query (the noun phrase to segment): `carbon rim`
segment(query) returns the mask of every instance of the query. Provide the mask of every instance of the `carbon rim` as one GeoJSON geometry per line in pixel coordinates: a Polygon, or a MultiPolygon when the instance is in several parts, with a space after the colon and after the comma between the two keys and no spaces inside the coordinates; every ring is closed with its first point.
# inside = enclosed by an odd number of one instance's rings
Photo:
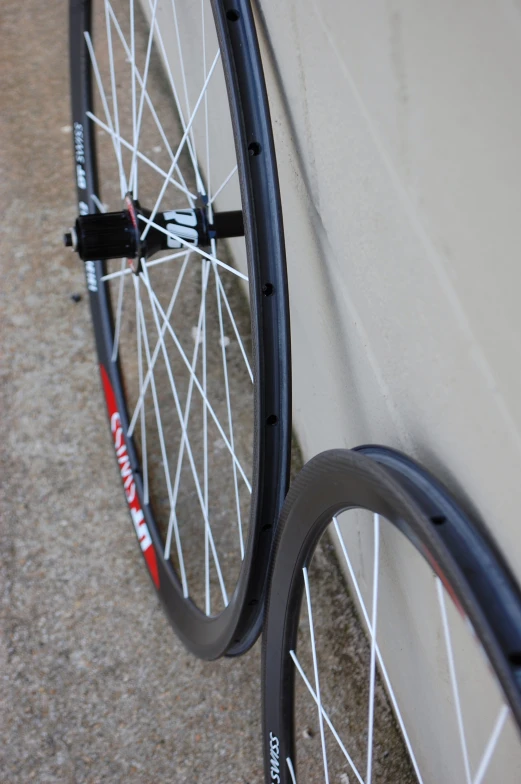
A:
{"type": "MultiPolygon", "coordinates": [[[[513,734],[515,755],[521,750],[518,732],[521,725],[521,595],[509,571],[480,525],[471,520],[435,479],[405,456],[384,447],[370,446],[353,451],[337,450],[318,455],[303,469],[290,489],[282,514],[271,575],[270,596],[263,640],[263,701],[265,781],[292,782],[326,780],[324,759],[332,745],[339,750],[327,721],[342,722],[337,706],[322,703],[323,712],[316,709],[316,697],[321,704],[322,677],[337,684],[333,703],[340,692],[348,694],[351,703],[357,700],[356,667],[344,673],[344,680],[333,681],[334,659],[322,670],[314,634],[308,666],[302,668],[309,682],[305,688],[315,716],[315,752],[322,776],[298,777],[294,710],[296,681],[302,683],[297,643],[300,612],[322,625],[327,622],[311,609],[309,569],[318,544],[333,518],[347,509],[366,509],[376,517],[369,527],[369,539],[374,524],[373,551],[374,563],[378,565],[377,526],[385,518],[394,536],[420,564],[426,575],[434,575],[434,598],[440,612],[440,649],[447,658],[447,687],[455,713],[448,713],[462,773],[453,780],[485,781],[490,764],[497,764],[494,753],[507,725],[513,734]],[[492,717],[478,755],[473,758],[467,748],[475,738],[465,739],[465,703],[459,698],[458,681],[462,672],[451,642],[462,629],[473,656],[494,689],[497,682],[504,703],[492,717]],[[485,668],[482,651],[489,665],[485,668]]],[[[340,780],[373,781],[450,781],[439,771],[430,779],[422,768],[424,758],[407,734],[414,736],[400,712],[404,691],[392,692],[393,681],[385,670],[385,639],[377,646],[376,637],[362,632],[357,644],[365,650],[372,686],[367,684],[369,699],[387,694],[388,726],[398,723],[409,766],[387,779],[385,758],[379,768],[371,767],[374,713],[367,720],[364,751],[352,767],[346,757],[360,739],[355,722],[342,736],[340,780]]],[[[334,556],[336,573],[339,562],[349,565],[351,592],[341,589],[357,599],[354,626],[378,630],[377,618],[399,617],[401,607],[379,612],[370,597],[379,596],[374,577],[379,569],[370,570],[367,591],[356,594],[356,572],[349,563],[347,545],[334,524],[338,562],[334,556]]],[[[407,639],[396,635],[393,619],[390,639],[407,648],[407,639]]],[[[336,590],[331,590],[324,612],[335,602],[336,590]]],[[[433,732],[440,727],[433,721],[430,734],[423,741],[433,743],[433,732]]],[[[425,716],[435,715],[433,703],[426,703],[425,716]]],[[[304,753],[304,775],[312,770],[304,753]]],[[[328,626],[330,645],[338,635],[328,626]]],[[[404,570],[409,568],[408,558],[399,562],[404,570]]],[[[348,611],[344,608],[338,618],[345,619],[348,611]]],[[[480,691],[485,682],[478,680],[480,691]]]]}
{"type": "MultiPolygon", "coordinates": [[[[164,554],[165,540],[153,510],[154,498],[147,499],[141,449],[127,433],[131,419],[119,355],[114,355],[115,321],[113,310],[117,308],[108,291],[106,262],[85,263],[98,354],[114,444],[129,461],[123,481],[125,493],[149,571],[177,633],[189,649],[203,658],[241,654],[253,644],[261,628],[268,559],[275,527],[288,483],[291,426],[290,409],[290,360],[287,288],[281,212],[276,166],[267,100],[254,24],[248,2],[211,2],[228,96],[234,138],[244,222],[252,329],[254,390],[253,457],[251,467],[252,491],[248,533],[237,582],[225,608],[210,617],[187,597],[177,570],[164,554]]],[[[94,108],[91,57],[85,35],[91,31],[91,2],[70,1],[71,61],[71,86],[79,212],[96,212],[100,207],[94,122],[86,115],[94,108]]]]}

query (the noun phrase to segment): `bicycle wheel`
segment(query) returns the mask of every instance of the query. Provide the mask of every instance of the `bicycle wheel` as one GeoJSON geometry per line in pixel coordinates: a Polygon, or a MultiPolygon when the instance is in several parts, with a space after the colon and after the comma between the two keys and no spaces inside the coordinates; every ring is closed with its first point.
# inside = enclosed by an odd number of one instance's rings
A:
{"type": "Polygon", "coordinates": [[[172,624],[186,646],[202,658],[241,654],[253,644],[261,628],[269,551],[288,482],[291,431],[289,318],[281,207],[269,111],[254,23],[248,0],[204,0],[200,5],[129,0],[70,0],[70,43],[73,128],[79,217],[65,238],[85,263],[95,337],[111,431],[127,502],[145,561],[172,624]]]}
{"type": "Polygon", "coordinates": [[[266,782],[359,782],[442,783],[518,782],[521,778],[521,597],[513,578],[480,526],[469,519],[439,483],[407,457],[384,447],[361,447],[358,451],[334,450],[315,457],[302,470],[289,491],[278,532],[263,639],[263,703],[265,778],[266,782]]]}

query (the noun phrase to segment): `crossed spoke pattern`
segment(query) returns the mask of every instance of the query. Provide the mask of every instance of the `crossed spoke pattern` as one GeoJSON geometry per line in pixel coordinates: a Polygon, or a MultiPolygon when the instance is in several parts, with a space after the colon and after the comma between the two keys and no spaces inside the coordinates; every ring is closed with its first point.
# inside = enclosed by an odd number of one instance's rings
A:
{"type": "Polygon", "coordinates": [[[242,286],[247,282],[244,239],[233,240],[233,257],[227,244],[212,240],[210,248],[198,248],[154,220],[159,211],[206,206],[211,221],[214,209],[241,209],[237,170],[229,115],[230,152],[212,158],[212,130],[223,125],[222,88],[224,80],[210,4],[203,0],[189,20],[189,45],[185,44],[187,19],[179,14],[175,0],[165,3],[149,0],[146,18],[135,0],[99,0],[93,35],[84,34],[96,92],[93,111],[86,113],[97,136],[101,192],[92,196],[92,210],[119,210],[128,191],[152,212],[149,218],[140,215],[142,240],[152,227],[166,236],[170,247],[181,249],[141,260],[139,275],[134,275],[126,259],[111,262],[102,280],[111,293],[114,327],[111,358],[121,366],[129,417],[128,437],[133,437],[140,456],[145,504],[150,502],[164,540],[164,555],[177,569],[185,598],[191,597],[209,616],[227,606],[246,550],[251,490],[253,422],[253,377],[249,312],[242,286]]]}
{"type": "MultiPolygon", "coordinates": [[[[381,520],[373,515],[371,581],[358,577],[337,519],[333,518],[329,537],[323,537],[312,561],[316,582],[313,601],[309,565],[303,569],[304,596],[299,629],[299,647],[304,648],[301,656],[294,649],[288,652],[294,664],[297,679],[296,728],[304,731],[297,734],[298,771],[290,758],[285,760],[291,781],[357,782],[364,784],[380,781],[429,783],[434,780],[421,746],[432,741],[433,734],[440,733],[440,727],[430,723],[429,706],[425,706],[425,714],[412,716],[410,706],[400,706],[390,678],[397,665],[386,666],[384,658],[389,640],[378,643],[378,615],[381,592],[381,520]],[[332,550],[334,546],[348,579],[349,591],[339,574],[329,593],[324,586],[331,577],[327,569],[338,569],[335,555],[332,567],[327,566],[321,547],[332,550]],[[343,606],[333,620],[332,614],[324,622],[325,608],[338,600],[339,591],[343,591],[353,609],[343,606]],[[335,639],[341,646],[340,660],[347,655],[350,663],[340,675],[337,654],[332,651],[335,639]],[[339,626],[355,636],[344,641],[339,626]],[[379,718],[382,722],[384,736],[376,731],[379,718]],[[357,654],[344,653],[355,645],[357,654]],[[382,756],[383,743],[389,747],[382,756]]],[[[497,779],[488,778],[508,722],[509,712],[490,669],[484,669],[484,677],[489,679],[495,698],[483,712],[488,728],[470,754],[466,722],[473,718],[466,687],[461,685],[461,673],[465,671],[466,660],[461,661],[462,642],[454,643],[454,634],[459,639],[462,629],[481,661],[483,654],[468,627],[456,612],[440,579],[425,566],[434,612],[428,621],[439,630],[439,662],[447,688],[444,728],[448,735],[439,744],[438,753],[444,753],[443,742],[448,742],[454,771],[449,781],[477,784],[497,779]]],[[[400,651],[407,645],[407,634],[395,620],[393,640],[399,639],[400,651]]],[[[473,700],[479,690],[473,683],[473,700]]],[[[426,667],[424,677],[433,676],[426,667]]]]}

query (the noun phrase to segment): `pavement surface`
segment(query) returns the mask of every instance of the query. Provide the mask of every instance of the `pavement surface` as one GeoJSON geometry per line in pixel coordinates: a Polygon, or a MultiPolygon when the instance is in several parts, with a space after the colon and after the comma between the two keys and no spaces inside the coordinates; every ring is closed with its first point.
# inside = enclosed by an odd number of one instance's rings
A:
{"type": "Polygon", "coordinates": [[[3,0],[0,18],[0,209],[3,224],[0,232],[2,357],[1,364],[1,534],[3,555],[0,561],[1,612],[0,645],[0,780],[2,784],[24,782],[261,782],[259,646],[242,659],[203,663],[188,655],[173,634],[155,596],[138,551],[119,483],[100,387],[82,266],[61,244],[61,234],[75,217],[68,83],[67,3],[3,0]]]}

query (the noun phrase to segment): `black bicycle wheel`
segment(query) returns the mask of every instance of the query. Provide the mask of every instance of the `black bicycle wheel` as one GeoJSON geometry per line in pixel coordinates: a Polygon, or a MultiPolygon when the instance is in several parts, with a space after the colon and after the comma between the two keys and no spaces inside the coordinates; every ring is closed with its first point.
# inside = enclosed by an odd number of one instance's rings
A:
{"type": "Polygon", "coordinates": [[[268,104],[254,23],[248,0],[214,0],[197,5],[156,2],[70,0],[70,44],[73,129],[79,217],[65,239],[84,260],[96,343],[111,431],[127,501],[147,567],[175,630],[192,653],[205,658],[241,654],[253,644],[261,628],[269,552],[288,482],[291,428],[290,344],[287,285],[280,199],[268,104]]]}
{"type": "Polygon", "coordinates": [[[519,782],[521,773],[521,595],[509,571],[480,525],[471,520],[433,477],[409,459],[394,450],[373,446],[321,453],[303,468],[289,491],[278,532],[263,640],[263,689],[265,778],[266,782],[401,782],[473,782],[519,782]]]}

